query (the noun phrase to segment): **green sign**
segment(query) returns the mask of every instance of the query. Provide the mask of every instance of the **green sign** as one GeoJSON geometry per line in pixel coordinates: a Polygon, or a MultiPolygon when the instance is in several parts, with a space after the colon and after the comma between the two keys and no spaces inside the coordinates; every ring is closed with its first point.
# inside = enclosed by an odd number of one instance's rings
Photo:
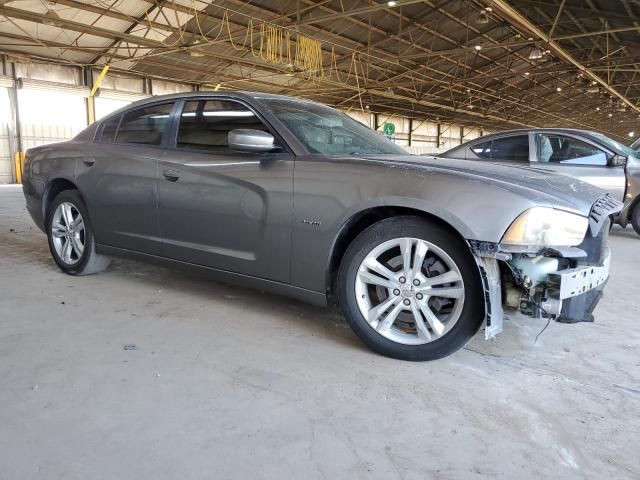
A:
{"type": "Polygon", "coordinates": [[[384,135],[389,137],[392,136],[395,132],[395,125],[392,123],[384,123],[383,127],[383,131],[384,135]]]}

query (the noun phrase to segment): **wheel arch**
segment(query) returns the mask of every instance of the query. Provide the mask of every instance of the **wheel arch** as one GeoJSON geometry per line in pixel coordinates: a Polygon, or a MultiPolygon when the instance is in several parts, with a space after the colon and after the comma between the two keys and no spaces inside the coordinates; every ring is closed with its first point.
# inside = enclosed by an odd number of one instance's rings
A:
{"type": "Polygon", "coordinates": [[[410,215],[420,217],[435,223],[455,234],[466,243],[466,239],[459,229],[455,227],[449,222],[434,213],[411,207],[399,205],[381,205],[363,209],[352,215],[343,223],[331,247],[326,268],[326,286],[327,302],[333,306],[337,305],[336,286],[338,269],[349,245],[363,230],[380,221],[392,217],[410,215]]]}
{"type": "Polygon", "coordinates": [[[82,196],[76,184],[67,178],[61,177],[49,180],[45,189],[42,200],[42,210],[43,218],[46,224],[48,212],[51,204],[58,194],[59,195],[62,191],[69,190],[77,190],[81,198],[82,196]]]}
{"type": "Polygon", "coordinates": [[[623,223],[624,221],[624,226],[628,225],[631,222],[632,216],[636,207],[640,204],[640,194],[637,194],[634,199],[630,202],[628,207],[623,210],[624,212],[623,223]]]}

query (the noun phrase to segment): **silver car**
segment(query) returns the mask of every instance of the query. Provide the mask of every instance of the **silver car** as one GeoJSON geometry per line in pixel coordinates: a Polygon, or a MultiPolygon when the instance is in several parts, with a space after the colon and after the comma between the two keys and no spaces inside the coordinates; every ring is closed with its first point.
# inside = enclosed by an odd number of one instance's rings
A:
{"type": "Polygon", "coordinates": [[[441,157],[474,160],[523,165],[574,177],[594,185],[608,192],[612,197],[625,203],[622,211],[614,218],[614,222],[624,227],[631,223],[636,232],[640,235],[640,153],[600,133],[590,131],[570,129],[520,129],[499,132],[472,140],[439,155],[441,157]]]}
{"type": "Polygon", "coordinates": [[[609,250],[607,246],[609,216],[618,212],[622,204],[589,184],[551,173],[479,162],[434,160],[412,155],[344,114],[320,104],[267,94],[202,92],[155,97],[131,105],[90,126],[71,141],[34,148],[27,153],[23,186],[27,207],[36,224],[47,234],[52,257],[61,270],[72,275],[93,274],[107,268],[111,256],[125,256],[208,273],[214,278],[291,296],[318,305],[337,304],[355,333],[376,352],[405,360],[438,359],[462,347],[483,325],[488,339],[501,331],[504,310],[569,322],[590,321],[609,274],[609,250]]]}

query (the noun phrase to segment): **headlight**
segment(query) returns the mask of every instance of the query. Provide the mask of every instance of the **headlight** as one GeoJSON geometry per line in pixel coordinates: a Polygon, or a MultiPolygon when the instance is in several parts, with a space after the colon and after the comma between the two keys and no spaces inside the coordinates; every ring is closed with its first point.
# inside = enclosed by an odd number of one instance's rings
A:
{"type": "Polygon", "coordinates": [[[502,238],[502,243],[513,245],[544,246],[575,246],[580,244],[583,240],[588,227],[588,219],[579,215],[544,207],[534,207],[522,213],[509,227],[502,238]]]}

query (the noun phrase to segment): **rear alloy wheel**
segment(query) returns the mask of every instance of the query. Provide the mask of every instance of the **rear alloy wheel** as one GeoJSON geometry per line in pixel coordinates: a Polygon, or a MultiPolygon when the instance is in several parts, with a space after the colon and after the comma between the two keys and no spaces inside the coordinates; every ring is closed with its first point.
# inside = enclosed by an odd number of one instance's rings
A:
{"type": "Polygon", "coordinates": [[[85,226],[83,218],[76,206],[68,202],[62,202],[57,207],[53,215],[51,232],[53,245],[57,254],[66,265],[73,266],[81,259],[85,245],[85,226]]]}
{"type": "Polygon", "coordinates": [[[483,319],[483,307],[479,275],[473,259],[464,241],[441,227],[416,217],[397,217],[377,223],[363,232],[352,244],[345,255],[339,274],[341,304],[345,317],[358,336],[373,349],[385,355],[406,360],[429,360],[443,357],[463,346],[477,331],[483,319]]]}
{"type": "Polygon", "coordinates": [[[74,275],[83,275],[96,273],[105,269],[110,264],[110,258],[95,252],[95,243],[85,204],[76,190],[67,190],[60,193],[54,200],[50,208],[47,218],[47,230],[50,250],[57,265],[65,272],[74,275]]]}

